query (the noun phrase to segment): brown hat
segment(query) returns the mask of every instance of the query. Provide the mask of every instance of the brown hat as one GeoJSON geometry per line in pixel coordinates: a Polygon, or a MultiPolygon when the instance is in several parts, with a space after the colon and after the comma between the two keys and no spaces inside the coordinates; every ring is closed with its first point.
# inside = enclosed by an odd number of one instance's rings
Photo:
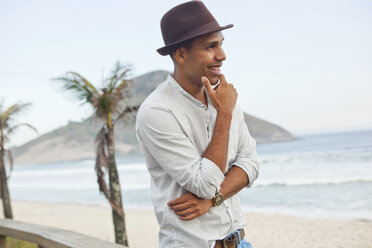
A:
{"type": "Polygon", "coordinates": [[[232,24],[225,26],[220,26],[213,16],[205,6],[202,1],[196,1],[194,0],[178,5],[167,12],[161,19],[161,30],[165,46],[157,49],[157,52],[162,55],[167,55],[177,48],[183,42],[199,36],[233,27],[232,24]]]}

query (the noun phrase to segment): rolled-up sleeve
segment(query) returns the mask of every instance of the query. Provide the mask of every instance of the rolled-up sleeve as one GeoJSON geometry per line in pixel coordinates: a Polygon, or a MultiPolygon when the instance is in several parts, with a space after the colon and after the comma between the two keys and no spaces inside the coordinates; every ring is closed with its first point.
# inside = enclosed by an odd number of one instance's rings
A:
{"type": "Polygon", "coordinates": [[[210,160],[202,156],[188,137],[171,111],[154,106],[141,108],[137,115],[136,126],[137,136],[140,142],[154,158],[160,167],[176,181],[183,188],[201,198],[210,199],[218,192],[225,177],[217,165],[210,160]]]}
{"type": "Polygon", "coordinates": [[[240,111],[239,116],[239,136],[238,149],[236,157],[232,164],[241,168],[244,170],[248,177],[249,181],[248,185],[245,187],[251,187],[258,176],[259,172],[259,162],[257,156],[256,148],[256,144],[255,140],[251,136],[249,132],[248,128],[244,120],[244,115],[242,111],[240,111]]]}

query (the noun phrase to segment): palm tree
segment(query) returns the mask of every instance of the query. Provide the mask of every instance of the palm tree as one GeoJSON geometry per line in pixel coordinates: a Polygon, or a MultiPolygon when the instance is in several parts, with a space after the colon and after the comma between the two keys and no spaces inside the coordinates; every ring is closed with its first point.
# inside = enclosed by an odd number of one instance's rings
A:
{"type": "Polygon", "coordinates": [[[5,218],[13,219],[10,197],[7,180],[8,180],[7,173],[5,167],[5,158],[7,158],[11,171],[13,166],[13,158],[10,149],[5,149],[5,142],[9,140],[9,136],[16,131],[19,127],[24,126],[28,127],[37,132],[34,127],[27,123],[15,123],[14,117],[18,114],[26,109],[30,106],[30,103],[22,104],[14,104],[3,111],[3,101],[0,104],[0,187],[1,187],[0,191],[3,205],[4,214],[5,218]]]}
{"type": "Polygon", "coordinates": [[[97,135],[95,140],[96,148],[96,157],[95,168],[100,192],[102,192],[111,205],[115,232],[115,242],[121,244],[128,246],[128,241],[125,224],[125,217],[123,207],[120,183],[115,158],[114,127],[116,124],[130,113],[137,111],[139,106],[130,106],[129,102],[130,88],[131,81],[128,78],[128,73],[130,70],[128,66],[124,66],[117,62],[109,78],[103,80],[103,87],[99,90],[83,76],[75,72],[67,72],[65,76],[54,79],[63,83],[63,89],[74,92],[82,103],[89,103],[94,108],[95,120],[102,120],[102,126],[97,135]],[[108,171],[109,185],[105,180],[105,171],[108,171]]]}

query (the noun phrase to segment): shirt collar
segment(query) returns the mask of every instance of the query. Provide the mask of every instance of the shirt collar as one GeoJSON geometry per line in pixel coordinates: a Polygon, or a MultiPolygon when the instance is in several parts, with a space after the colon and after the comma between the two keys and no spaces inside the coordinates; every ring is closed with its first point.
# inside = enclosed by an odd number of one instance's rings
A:
{"type": "MultiPolygon", "coordinates": [[[[195,98],[181,87],[174,78],[170,75],[168,75],[168,79],[167,79],[170,84],[174,87],[184,96],[192,102],[201,107],[205,109],[207,109],[211,104],[208,94],[206,93],[207,98],[208,106],[207,106],[195,98]]],[[[205,92],[205,89],[204,90],[205,92]]]]}

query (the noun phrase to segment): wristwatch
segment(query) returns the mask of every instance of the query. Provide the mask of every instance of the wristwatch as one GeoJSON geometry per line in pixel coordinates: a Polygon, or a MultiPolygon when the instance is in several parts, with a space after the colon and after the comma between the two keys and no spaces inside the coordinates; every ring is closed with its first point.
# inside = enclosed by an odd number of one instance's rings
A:
{"type": "Polygon", "coordinates": [[[213,197],[213,202],[214,206],[219,206],[223,203],[224,199],[223,195],[219,192],[213,197]]]}

